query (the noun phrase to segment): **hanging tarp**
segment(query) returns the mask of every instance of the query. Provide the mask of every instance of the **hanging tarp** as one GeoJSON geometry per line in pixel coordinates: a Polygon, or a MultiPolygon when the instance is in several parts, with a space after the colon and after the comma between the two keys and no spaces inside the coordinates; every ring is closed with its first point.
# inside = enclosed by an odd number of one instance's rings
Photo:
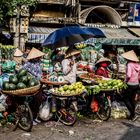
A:
{"type": "Polygon", "coordinates": [[[28,39],[28,43],[41,43],[42,44],[46,38],[47,38],[49,34],[56,30],[56,28],[52,28],[40,27],[30,26],[29,28],[28,39]]]}
{"type": "Polygon", "coordinates": [[[105,34],[106,38],[91,38],[85,42],[88,44],[92,44],[94,43],[96,47],[96,44],[100,44],[113,45],[140,45],[140,38],[133,35],[126,29],[120,29],[122,28],[117,29],[107,28],[100,28],[101,31],[105,34]]]}

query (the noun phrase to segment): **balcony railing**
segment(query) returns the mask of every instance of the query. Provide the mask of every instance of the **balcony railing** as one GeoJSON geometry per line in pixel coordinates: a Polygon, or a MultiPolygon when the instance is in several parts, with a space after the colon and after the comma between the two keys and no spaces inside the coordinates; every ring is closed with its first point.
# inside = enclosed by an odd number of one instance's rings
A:
{"type": "Polygon", "coordinates": [[[78,20],[78,18],[70,18],[56,17],[45,17],[35,16],[37,17],[32,17],[30,21],[31,22],[44,23],[57,23],[61,24],[70,23],[76,23],[78,20]]]}
{"type": "Polygon", "coordinates": [[[54,4],[65,4],[66,2],[66,0],[39,0],[39,3],[43,3],[54,4]]]}

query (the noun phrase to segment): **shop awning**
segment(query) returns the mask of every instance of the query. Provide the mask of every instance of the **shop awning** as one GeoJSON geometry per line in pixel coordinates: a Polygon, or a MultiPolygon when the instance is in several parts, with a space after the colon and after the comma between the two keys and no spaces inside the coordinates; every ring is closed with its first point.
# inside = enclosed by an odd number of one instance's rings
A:
{"type": "Polygon", "coordinates": [[[127,29],[121,28],[118,29],[114,28],[100,28],[103,33],[105,34],[106,38],[93,38],[88,40],[87,42],[90,43],[90,42],[92,43],[96,43],[94,44],[99,43],[109,45],[140,45],[140,38],[135,36],[128,31],[127,29]]]}
{"type": "Polygon", "coordinates": [[[122,29],[124,28],[120,29],[122,28],[117,29],[113,28],[100,28],[104,33],[106,37],[106,38],[115,39],[137,39],[137,37],[131,34],[127,29],[122,29]]]}
{"type": "Polygon", "coordinates": [[[129,28],[128,30],[137,36],[140,37],[140,29],[138,28],[129,28]]]}
{"type": "Polygon", "coordinates": [[[56,28],[52,28],[40,27],[29,27],[28,39],[28,43],[43,43],[46,38],[47,38],[49,34],[56,30],[56,28]]]}

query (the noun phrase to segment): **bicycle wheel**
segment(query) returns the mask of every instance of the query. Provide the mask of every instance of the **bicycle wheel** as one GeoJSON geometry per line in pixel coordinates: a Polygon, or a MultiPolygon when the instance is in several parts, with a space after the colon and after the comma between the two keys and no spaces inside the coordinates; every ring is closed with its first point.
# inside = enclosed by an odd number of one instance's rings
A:
{"type": "Polygon", "coordinates": [[[19,128],[21,128],[23,130],[28,132],[31,131],[33,124],[33,117],[32,112],[28,104],[29,103],[24,103],[24,104],[19,106],[19,112],[20,118],[18,124],[19,128]]]}
{"type": "Polygon", "coordinates": [[[99,107],[97,112],[96,112],[98,117],[101,119],[101,120],[106,121],[110,118],[111,114],[111,107],[110,103],[111,103],[110,99],[104,96],[101,102],[99,102],[99,107]]]}
{"type": "Polygon", "coordinates": [[[58,110],[56,113],[56,115],[58,119],[58,121],[59,121],[65,125],[70,126],[74,125],[76,121],[76,117],[77,111],[75,110],[73,105],[72,105],[67,109],[63,108],[58,110]]]}

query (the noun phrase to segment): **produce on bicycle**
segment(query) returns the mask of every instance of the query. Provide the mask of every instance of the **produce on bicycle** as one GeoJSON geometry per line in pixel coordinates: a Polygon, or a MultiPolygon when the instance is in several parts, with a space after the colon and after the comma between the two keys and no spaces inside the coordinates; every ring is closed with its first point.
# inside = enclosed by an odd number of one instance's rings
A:
{"type": "MultiPolygon", "coordinates": [[[[95,65],[97,68],[95,72],[96,75],[98,75],[102,76],[106,78],[109,78],[109,72],[107,68],[111,63],[111,60],[107,58],[103,57],[101,58],[97,61],[95,65]]],[[[97,105],[98,107],[98,104],[93,97],[91,104],[91,108],[94,112],[96,110],[97,112],[98,108],[97,105]]]]}

